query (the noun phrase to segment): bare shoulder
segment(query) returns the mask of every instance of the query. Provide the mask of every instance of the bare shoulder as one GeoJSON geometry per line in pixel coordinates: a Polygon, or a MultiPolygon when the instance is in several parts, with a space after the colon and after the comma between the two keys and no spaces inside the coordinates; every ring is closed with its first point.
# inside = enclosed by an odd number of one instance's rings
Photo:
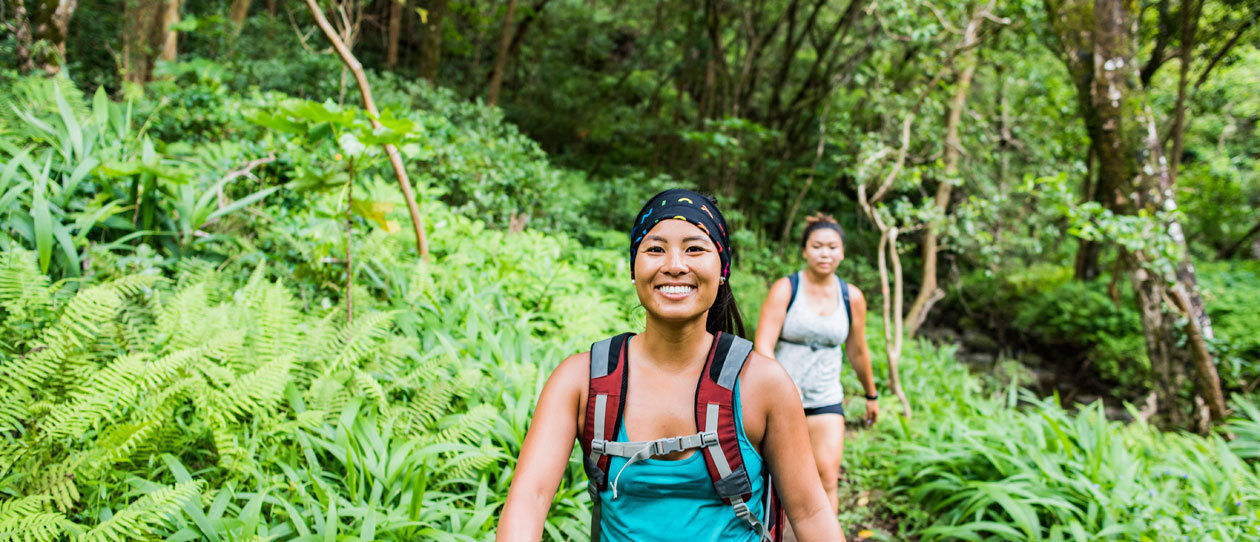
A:
{"type": "Polygon", "coordinates": [[[775,281],[771,286],[767,294],[767,302],[773,303],[784,306],[790,301],[791,295],[791,284],[786,276],[775,281]]]}
{"type": "Polygon", "coordinates": [[[548,386],[557,386],[562,390],[584,391],[588,384],[590,372],[590,352],[586,351],[569,356],[559,364],[548,379],[548,386]]]}
{"type": "Polygon", "coordinates": [[[860,304],[860,306],[865,307],[866,305],[866,300],[861,290],[853,284],[846,281],[847,288],[849,293],[851,304],[860,304]]]}
{"type": "Polygon", "coordinates": [[[772,296],[776,295],[790,295],[791,287],[790,279],[787,277],[782,277],[773,282],[768,293],[772,296]]]}

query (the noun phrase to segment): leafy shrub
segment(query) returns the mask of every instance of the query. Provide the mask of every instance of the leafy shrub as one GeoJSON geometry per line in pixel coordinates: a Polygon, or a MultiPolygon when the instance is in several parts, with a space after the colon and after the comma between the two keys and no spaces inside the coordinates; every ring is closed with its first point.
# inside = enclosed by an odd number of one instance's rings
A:
{"type": "MultiPolygon", "coordinates": [[[[302,302],[259,267],[241,282],[208,264],[185,259],[163,280],[152,267],[108,269],[120,260],[107,258],[77,294],[59,293],[37,269],[33,253],[17,250],[0,255],[0,310],[7,340],[0,353],[0,368],[9,376],[0,395],[0,419],[6,423],[0,455],[9,495],[0,506],[0,525],[10,516],[39,510],[48,537],[75,530],[147,531],[182,538],[280,537],[355,533],[366,539],[486,539],[493,531],[494,510],[501,505],[535,397],[548,371],[566,355],[628,325],[610,286],[622,255],[604,251],[588,252],[575,242],[534,232],[508,234],[434,206],[434,264],[400,262],[392,248],[409,243],[405,232],[374,231],[366,236],[357,291],[380,294],[359,297],[353,322],[345,325],[341,306],[302,302]],[[114,523],[103,522],[90,510],[100,506],[113,510],[114,523]],[[113,491],[121,480],[129,480],[139,493],[113,491]],[[46,472],[51,478],[20,474],[46,472]]],[[[579,461],[573,462],[546,530],[554,540],[579,538],[589,517],[579,461]]]]}
{"type": "Polygon", "coordinates": [[[990,395],[952,356],[951,348],[937,348],[921,342],[911,346],[902,365],[906,391],[916,407],[914,420],[890,420],[857,439],[845,453],[854,486],[886,490],[882,505],[905,516],[901,536],[915,535],[923,540],[1180,540],[1185,539],[1260,540],[1260,470],[1244,459],[1242,449],[1218,437],[1163,432],[1142,422],[1124,424],[1107,420],[1101,401],[1073,413],[1062,409],[1055,399],[1039,399],[1014,387],[990,395]]]}
{"type": "Polygon", "coordinates": [[[1201,289],[1203,293],[1215,336],[1212,346],[1220,365],[1220,373],[1225,385],[1236,389],[1253,390],[1260,381],[1260,335],[1256,331],[1260,326],[1260,262],[1231,261],[1204,264],[1197,266],[1201,289]]]}
{"type": "Polygon", "coordinates": [[[1127,283],[1119,284],[1120,299],[1114,302],[1107,291],[1108,283],[1106,279],[1085,283],[1072,280],[1072,269],[1051,265],[1036,265],[988,277],[976,272],[963,279],[962,295],[970,311],[988,315],[988,320],[1004,326],[1024,343],[1024,347],[1046,359],[1063,360],[1078,364],[1091,363],[1094,372],[1107,381],[1118,385],[1117,395],[1123,396],[1145,388],[1149,383],[1150,364],[1146,356],[1140,319],[1132,305],[1127,283]]]}

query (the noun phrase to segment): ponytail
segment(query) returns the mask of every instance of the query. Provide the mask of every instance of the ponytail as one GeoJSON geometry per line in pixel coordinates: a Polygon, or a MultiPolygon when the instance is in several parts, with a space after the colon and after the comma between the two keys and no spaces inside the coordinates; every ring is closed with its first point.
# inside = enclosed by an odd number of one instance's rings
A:
{"type": "Polygon", "coordinates": [[[718,288],[717,296],[714,303],[708,312],[706,330],[710,333],[715,333],[719,331],[743,337],[745,333],[745,327],[731,287],[728,283],[722,283],[718,288]]]}

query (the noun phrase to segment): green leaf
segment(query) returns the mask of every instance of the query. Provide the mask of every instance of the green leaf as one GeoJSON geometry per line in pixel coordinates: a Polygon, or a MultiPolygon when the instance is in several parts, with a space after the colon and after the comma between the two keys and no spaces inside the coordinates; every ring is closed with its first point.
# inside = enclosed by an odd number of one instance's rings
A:
{"type": "Polygon", "coordinates": [[[67,268],[63,271],[70,276],[80,276],[80,261],[76,245],[70,236],[67,228],[61,222],[52,222],[52,232],[63,252],[66,258],[67,268]]]}
{"type": "Polygon", "coordinates": [[[280,188],[281,187],[272,187],[256,192],[238,200],[210,214],[206,220],[207,222],[234,212],[251,204],[263,199],[280,188]]]}
{"type": "Polygon", "coordinates": [[[110,103],[103,85],[97,87],[93,99],[93,118],[98,129],[102,135],[108,126],[109,118],[109,107],[110,103]]]}
{"type": "Polygon", "coordinates": [[[47,178],[45,177],[37,180],[34,189],[31,210],[35,241],[41,271],[47,273],[50,265],[53,242],[53,230],[50,206],[45,196],[47,178]]]}
{"type": "Polygon", "coordinates": [[[350,132],[345,132],[338,139],[339,146],[347,156],[353,157],[361,155],[366,148],[355,134],[350,132]]]}
{"type": "Polygon", "coordinates": [[[66,127],[71,144],[74,151],[74,156],[79,157],[83,156],[83,139],[82,130],[77,118],[61,92],[59,83],[54,83],[54,94],[60,115],[66,127]]]}
{"type": "MultiPolygon", "coordinates": [[[[0,175],[0,193],[4,192],[8,187],[9,183],[16,173],[17,169],[21,163],[27,161],[27,156],[35,147],[29,146],[24,148],[11,158],[8,161],[0,175]]],[[[5,207],[0,207],[1,210],[5,207]]]]}

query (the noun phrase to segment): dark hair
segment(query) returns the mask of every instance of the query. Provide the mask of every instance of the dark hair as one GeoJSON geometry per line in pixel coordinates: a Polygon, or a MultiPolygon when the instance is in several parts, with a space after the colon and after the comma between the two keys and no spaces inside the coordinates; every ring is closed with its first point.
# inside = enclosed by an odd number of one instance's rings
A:
{"type": "Polygon", "coordinates": [[[830,229],[836,231],[841,237],[843,243],[844,232],[841,226],[837,223],[833,217],[820,212],[813,216],[805,217],[806,225],[804,229],[800,244],[803,249],[806,246],[811,235],[815,231],[822,229],[830,229]]]}
{"type": "Polygon", "coordinates": [[[721,283],[719,287],[715,301],[709,310],[706,325],[706,330],[711,333],[721,332],[734,334],[743,337],[745,333],[745,327],[731,287],[728,283],[721,283]]]}

